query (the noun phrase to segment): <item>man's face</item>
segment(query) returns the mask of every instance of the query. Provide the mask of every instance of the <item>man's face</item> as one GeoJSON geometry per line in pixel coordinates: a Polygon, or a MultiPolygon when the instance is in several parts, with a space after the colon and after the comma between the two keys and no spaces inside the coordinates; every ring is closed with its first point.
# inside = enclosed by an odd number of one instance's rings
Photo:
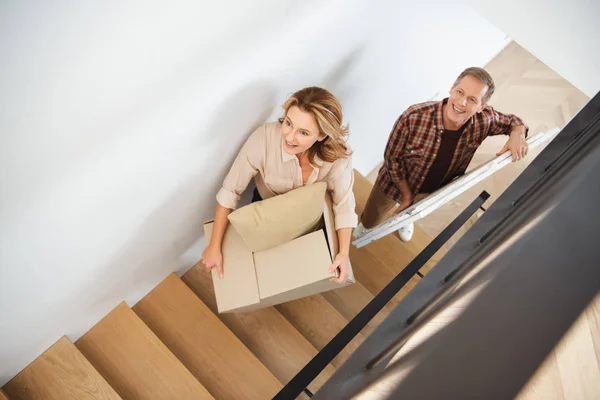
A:
{"type": "Polygon", "coordinates": [[[446,117],[455,124],[461,126],[476,113],[481,112],[485,106],[482,101],[488,90],[488,86],[474,77],[467,75],[460,80],[451,90],[446,109],[446,117]]]}

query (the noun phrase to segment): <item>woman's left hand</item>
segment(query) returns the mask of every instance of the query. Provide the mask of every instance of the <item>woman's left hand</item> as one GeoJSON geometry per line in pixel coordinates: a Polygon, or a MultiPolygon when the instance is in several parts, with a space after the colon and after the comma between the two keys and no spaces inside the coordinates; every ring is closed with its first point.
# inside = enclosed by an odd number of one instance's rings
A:
{"type": "Polygon", "coordinates": [[[329,280],[339,284],[343,284],[347,282],[348,276],[349,255],[339,253],[335,258],[332,265],[330,267],[328,272],[333,274],[337,268],[340,272],[338,278],[333,277],[329,280]]]}

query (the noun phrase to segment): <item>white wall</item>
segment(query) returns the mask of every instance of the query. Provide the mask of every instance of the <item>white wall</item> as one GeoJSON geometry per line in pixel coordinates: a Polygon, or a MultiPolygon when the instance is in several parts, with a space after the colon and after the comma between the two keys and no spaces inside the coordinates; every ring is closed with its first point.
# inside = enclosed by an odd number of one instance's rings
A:
{"type": "Polygon", "coordinates": [[[338,95],[344,103],[346,118],[351,125],[356,167],[365,174],[381,160],[384,145],[395,118],[411,103],[423,101],[450,85],[457,73],[466,66],[484,64],[506,44],[503,34],[457,0],[436,0],[420,6],[411,1],[322,1],[241,0],[216,2],[170,2],[168,7],[156,2],[4,1],[0,15],[0,263],[0,384],[4,383],[65,333],[74,341],[124,298],[131,305],[173,270],[181,272],[196,262],[203,247],[201,223],[212,215],[217,188],[245,137],[259,124],[279,116],[279,106],[290,92],[307,85],[324,85],[338,95]]]}
{"type": "Polygon", "coordinates": [[[542,61],[591,98],[600,90],[600,10],[600,0],[505,0],[501,1],[491,0],[466,0],[467,3],[542,61]]]}

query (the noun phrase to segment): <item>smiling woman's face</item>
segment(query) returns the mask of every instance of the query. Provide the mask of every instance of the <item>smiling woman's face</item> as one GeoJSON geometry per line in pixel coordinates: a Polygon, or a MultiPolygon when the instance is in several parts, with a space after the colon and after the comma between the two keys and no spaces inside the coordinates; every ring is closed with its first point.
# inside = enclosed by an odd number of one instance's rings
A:
{"type": "Polygon", "coordinates": [[[320,141],[324,139],[325,135],[320,134],[319,128],[313,115],[300,109],[299,107],[294,105],[288,109],[281,126],[281,131],[284,141],[284,149],[288,154],[297,155],[303,153],[311,147],[316,141],[320,141]]]}

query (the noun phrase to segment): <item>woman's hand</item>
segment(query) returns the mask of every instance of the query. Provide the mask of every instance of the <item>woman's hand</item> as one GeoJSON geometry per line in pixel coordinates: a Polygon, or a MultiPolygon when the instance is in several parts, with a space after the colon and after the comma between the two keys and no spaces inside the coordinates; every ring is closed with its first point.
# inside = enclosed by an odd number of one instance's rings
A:
{"type": "Polygon", "coordinates": [[[328,273],[334,273],[337,268],[340,272],[338,278],[333,277],[329,280],[339,284],[343,284],[347,282],[348,276],[349,255],[345,254],[339,253],[335,258],[332,264],[329,269],[328,273]]]}
{"type": "Polygon", "coordinates": [[[203,251],[202,257],[202,261],[206,268],[207,272],[211,273],[210,272],[212,268],[216,267],[218,272],[219,277],[222,279],[224,275],[223,268],[223,260],[222,253],[219,247],[210,245],[203,251]]]}

